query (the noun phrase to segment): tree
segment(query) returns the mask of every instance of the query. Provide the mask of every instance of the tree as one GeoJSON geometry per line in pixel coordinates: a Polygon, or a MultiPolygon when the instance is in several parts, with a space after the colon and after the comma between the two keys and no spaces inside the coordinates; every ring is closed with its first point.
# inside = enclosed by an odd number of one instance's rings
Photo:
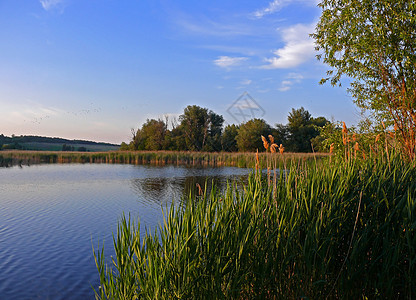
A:
{"type": "Polygon", "coordinates": [[[206,108],[202,108],[196,105],[189,105],[184,109],[184,113],[179,118],[180,122],[180,127],[184,135],[186,146],[188,150],[198,151],[205,150],[207,151],[220,150],[220,139],[222,131],[222,126],[224,121],[223,117],[214,113],[206,108]]]}
{"type": "Polygon", "coordinates": [[[167,142],[168,140],[167,146],[167,150],[173,150],[180,151],[187,150],[184,133],[181,127],[182,126],[175,126],[172,130],[168,132],[167,137],[167,142]]]}
{"type": "Polygon", "coordinates": [[[121,151],[124,151],[131,150],[130,145],[126,144],[128,143],[122,142],[120,148],[121,151]]]}
{"type": "Polygon", "coordinates": [[[253,119],[241,125],[238,131],[236,138],[238,149],[240,151],[256,151],[257,149],[260,151],[265,151],[261,137],[262,135],[266,137],[272,133],[271,127],[262,119],[253,119]]]}
{"type": "Polygon", "coordinates": [[[167,132],[167,125],[163,120],[147,119],[145,123],[143,124],[141,129],[138,129],[134,135],[133,133],[133,144],[134,150],[152,150],[152,151],[164,149],[166,143],[165,139],[167,132]]]}
{"type": "MultiPolygon", "coordinates": [[[[295,152],[312,152],[311,139],[315,138],[319,133],[319,132],[314,124],[315,119],[311,117],[310,113],[302,107],[299,109],[292,109],[288,116],[288,129],[289,133],[288,142],[288,150],[295,152]]],[[[316,120],[319,124],[320,118],[327,119],[321,117],[316,120]]]]}
{"type": "Polygon", "coordinates": [[[63,144],[62,147],[62,151],[74,151],[74,147],[66,144],[63,144]]]}
{"type": "Polygon", "coordinates": [[[276,128],[273,133],[273,135],[277,144],[283,143],[289,152],[311,152],[312,150],[311,144],[313,140],[320,143],[319,139],[314,139],[320,134],[319,128],[323,127],[329,122],[326,118],[322,117],[313,118],[309,112],[302,107],[298,109],[292,109],[288,116],[288,125],[276,124],[276,128]]]}
{"type": "Polygon", "coordinates": [[[238,126],[234,124],[230,125],[227,125],[225,128],[221,138],[222,149],[223,151],[232,152],[236,152],[238,151],[236,138],[238,134],[239,126],[238,126]]]}
{"type": "Polygon", "coordinates": [[[210,111],[209,114],[209,121],[210,121],[208,133],[207,146],[202,150],[211,151],[220,151],[222,147],[221,144],[221,135],[222,137],[224,119],[222,116],[210,111]]]}
{"type": "Polygon", "coordinates": [[[277,123],[276,125],[275,123],[275,127],[272,134],[274,138],[276,144],[281,145],[279,144],[283,144],[286,145],[290,135],[288,126],[286,125],[281,124],[277,123]]]}
{"type": "Polygon", "coordinates": [[[164,121],[159,119],[158,120],[152,119],[146,122],[142,127],[141,132],[145,140],[145,150],[160,150],[164,149],[165,142],[165,138],[167,131],[167,125],[164,121]]]}
{"type": "Polygon", "coordinates": [[[393,122],[400,133],[402,148],[412,160],[415,156],[416,139],[416,49],[415,45],[416,33],[416,2],[408,0],[343,0],[323,0],[319,5],[322,10],[322,15],[316,27],[316,32],[312,35],[316,42],[316,49],[321,52],[317,57],[332,68],[327,72],[328,77],[321,80],[321,84],[329,80],[332,85],[340,84],[341,77],[346,76],[352,79],[349,90],[359,107],[373,112],[376,118],[393,122]]]}

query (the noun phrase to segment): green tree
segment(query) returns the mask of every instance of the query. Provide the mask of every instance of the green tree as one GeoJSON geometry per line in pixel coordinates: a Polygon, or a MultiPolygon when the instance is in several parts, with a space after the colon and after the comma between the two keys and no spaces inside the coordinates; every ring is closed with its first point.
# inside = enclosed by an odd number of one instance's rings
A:
{"type": "Polygon", "coordinates": [[[262,135],[266,137],[272,133],[271,127],[264,120],[260,119],[253,119],[241,125],[238,131],[236,138],[238,149],[240,151],[256,151],[257,149],[260,151],[265,151],[261,137],[262,135]]]}
{"type": "Polygon", "coordinates": [[[317,57],[331,67],[326,78],[322,79],[321,83],[328,81],[337,86],[344,75],[352,79],[349,90],[359,107],[372,111],[378,119],[390,121],[396,125],[401,137],[402,147],[406,154],[411,158],[415,157],[416,138],[416,49],[415,45],[416,31],[416,2],[408,0],[343,0],[323,0],[319,5],[322,10],[322,15],[316,27],[316,31],[313,35],[316,43],[316,49],[321,52],[317,57]]]}
{"type": "Polygon", "coordinates": [[[149,120],[142,126],[141,133],[143,135],[145,147],[145,150],[160,150],[164,149],[165,143],[165,139],[167,131],[167,125],[164,121],[159,119],[158,120],[153,119],[149,120]]]}
{"type": "Polygon", "coordinates": [[[309,112],[302,107],[298,109],[292,109],[288,116],[288,124],[285,126],[280,124],[276,124],[278,134],[275,140],[279,143],[279,139],[283,138],[283,143],[289,152],[311,152],[312,150],[311,144],[312,144],[311,140],[314,139],[315,143],[321,142],[315,137],[319,136],[319,128],[324,126],[328,123],[327,119],[323,117],[313,118],[309,112]]]}
{"type": "Polygon", "coordinates": [[[234,152],[238,151],[237,143],[236,138],[238,134],[239,126],[238,126],[234,124],[230,125],[227,125],[224,129],[224,131],[221,138],[222,150],[225,151],[230,152],[234,152]]]}
{"type": "Polygon", "coordinates": [[[167,150],[182,151],[187,150],[187,146],[186,145],[184,132],[180,126],[175,126],[172,130],[168,132],[166,137],[167,143],[167,150]]]}
{"type": "Polygon", "coordinates": [[[120,148],[121,151],[133,150],[130,148],[131,143],[130,145],[126,144],[128,143],[122,142],[120,148]]]}
{"type": "Polygon", "coordinates": [[[210,111],[209,114],[209,126],[207,144],[203,150],[210,151],[220,151],[222,147],[221,142],[221,138],[223,131],[223,127],[224,119],[222,116],[210,111]]]}
{"type": "Polygon", "coordinates": [[[188,150],[198,151],[205,150],[209,151],[218,150],[221,148],[220,139],[222,131],[222,126],[224,121],[223,117],[214,113],[206,108],[202,108],[196,105],[189,105],[184,109],[184,113],[179,118],[180,122],[180,128],[183,132],[186,146],[188,150]]]}
{"type": "Polygon", "coordinates": [[[165,139],[167,132],[167,124],[162,120],[148,119],[142,126],[142,128],[137,130],[133,135],[133,140],[132,142],[134,150],[150,150],[155,151],[164,149],[166,143],[165,139]]]}
{"type": "Polygon", "coordinates": [[[280,145],[281,144],[286,145],[289,137],[289,129],[287,125],[279,124],[280,123],[276,124],[272,134],[274,138],[276,144],[280,145]]]}
{"type": "Polygon", "coordinates": [[[299,109],[292,109],[288,116],[288,128],[289,134],[287,147],[288,151],[297,152],[311,152],[312,149],[310,140],[318,134],[312,124],[311,120],[311,116],[309,112],[302,107],[299,109]]]}
{"type": "Polygon", "coordinates": [[[74,151],[74,147],[66,144],[63,144],[62,147],[62,151],[74,151]]]}

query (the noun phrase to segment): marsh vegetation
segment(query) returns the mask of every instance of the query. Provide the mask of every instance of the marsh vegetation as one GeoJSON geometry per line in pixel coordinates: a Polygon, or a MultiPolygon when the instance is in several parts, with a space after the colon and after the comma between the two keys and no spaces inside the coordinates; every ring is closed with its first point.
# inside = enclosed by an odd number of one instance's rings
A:
{"type": "Polygon", "coordinates": [[[170,299],[244,299],[347,298],[352,299],[371,298],[412,298],[416,293],[416,238],[415,234],[416,210],[416,169],[413,163],[405,160],[392,148],[359,156],[357,147],[349,146],[351,135],[345,132],[345,154],[309,163],[301,159],[284,160],[285,172],[274,168],[280,153],[256,159],[257,165],[244,188],[238,188],[231,183],[223,193],[214,188],[184,201],[182,206],[166,208],[164,220],[156,231],[147,231],[145,235],[140,235],[140,222],[124,216],[114,237],[115,257],[110,260],[104,256],[104,249],[96,249],[95,256],[101,284],[95,290],[97,299],[142,299],[147,298],[170,299]],[[261,171],[262,158],[266,160],[267,174],[261,171]]]}

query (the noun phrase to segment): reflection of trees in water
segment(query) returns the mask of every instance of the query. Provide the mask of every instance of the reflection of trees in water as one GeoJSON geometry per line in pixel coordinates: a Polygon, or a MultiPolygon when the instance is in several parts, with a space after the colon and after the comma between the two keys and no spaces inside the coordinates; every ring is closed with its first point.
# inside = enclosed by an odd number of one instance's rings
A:
{"type": "Polygon", "coordinates": [[[213,185],[215,185],[216,191],[222,191],[226,189],[228,183],[236,182],[238,185],[247,180],[247,176],[189,176],[185,177],[137,178],[131,180],[131,185],[134,192],[145,201],[159,204],[163,204],[172,200],[179,201],[183,199],[188,199],[190,195],[193,198],[199,194],[199,189],[197,185],[199,185],[203,191],[211,192],[213,185]]]}
{"type": "Polygon", "coordinates": [[[172,200],[180,195],[178,190],[174,188],[175,178],[137,178],[131,180],[131,185],[134,192],[142,199],[147,202],[153,202],[158,204],[162,204],[172,200]]]}
{"type": "Polygon", "coordinates": [[[226,182],[221,177],[217,176],[213,176],[209,177],[205,176],[194,176],[190,177],[186,177],[182,188],[183,190],[183,196],[186,200],[190,196],[193,198],[199,195],[199,186],[203,192],[207,191],[207,193],[210,193],[214,184],[217,190],[222,190],[226,186],[226,182]]]}

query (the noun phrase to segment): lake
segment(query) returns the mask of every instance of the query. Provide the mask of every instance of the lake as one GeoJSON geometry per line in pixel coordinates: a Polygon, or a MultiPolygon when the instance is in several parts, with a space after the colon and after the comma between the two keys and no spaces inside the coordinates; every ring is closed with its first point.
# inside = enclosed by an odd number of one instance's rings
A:
{"type": "Polygon", "coordinates": [[[25,167],[0,168],[0,299],[94,299],[93,287],[97,289],[99,284],[98,275],[93,256],[93,248],[104,245],[107,259],[114,254],[112,235],[117,229],[117,223],[123,214],[130,215],[136,221],[140,218],[143,234],[145,227],[154,229],[163,220],[162,208],[170,207],[173,200],[178,204],[184,196],[195,190],[196,182],[203,187],[205,183],[214,181],[223,189],[228,181],[240,181],[247,177],[249,170],[237,168],[193,168],[182,166],[165,166],[161,167],[149,166],[96,164],[50,164],[25,167]]]}

